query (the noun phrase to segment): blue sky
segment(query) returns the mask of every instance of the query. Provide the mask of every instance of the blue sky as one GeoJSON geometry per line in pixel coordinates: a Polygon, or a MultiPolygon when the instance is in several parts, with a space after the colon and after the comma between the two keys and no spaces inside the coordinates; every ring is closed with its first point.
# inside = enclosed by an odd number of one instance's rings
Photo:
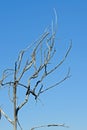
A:
{"type": "MultiPolygon", "coordinates": [[[[38,38],[43,32],[46,27],[49,26],[54,18],[53,8],[55,8],[58,15],[58,29],[56,37],[56,48],[57,52],[56,56],[58,57],[59,53],[61,56],[63,51],[65,49],[71,39],[72,39],[73,46],[69,56],[63,66],[51,76],[54,76],[49,78],[48,82],[51,83],[55,81],[58,81],[58,77],[63,77],[69,66],[71,69],[71,74],[73,76],[58,87],[55,88],[48,92],[43,94],[40,98],[42,102],[35,103],[32,99],[20,112],[19,117],[23,126],[24,130],[29,130],[33,126],[44,124],[55,123],[65,123],[70,126],[69,130],[86,130],[87,128],[87,71],[87,57],[86,59],[87,51],[87,35],[86,37],[87,31],[87,0],[72,0],[74,1],[66,0],[43,0],[45,1],[37,0],[38,1],[32,0],[14,0],[16,1],[8,0],[8,1],[4,0],[0,2],[0,75],[3,69],[13,67],[19,51],[38,38]]],[[[1,89],[0,94],[0,103],[2,108],[11,116],[12,109],[12,105],[7,105],[10,103],[3,96],[4,90],[7,95],[6,89],[1,89]]],[[[8,121],[2,117],[2,120],[0,120],[0,129],[3,130],[5,129],[12,130],[12,128],[8,121]]],[[[58,129],[62,130],[67,128],[50,128],[50,130],[55,129],[53,130],[58,130],[58,129]]]]}

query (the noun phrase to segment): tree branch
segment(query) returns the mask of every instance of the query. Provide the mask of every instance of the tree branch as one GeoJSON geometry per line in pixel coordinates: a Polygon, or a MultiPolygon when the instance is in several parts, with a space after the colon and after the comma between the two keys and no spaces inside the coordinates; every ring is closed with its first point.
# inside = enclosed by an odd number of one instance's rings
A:
{"type": "Polygon", "coordinates": [[[30,94],[26,95],[24,101],[18,106],[16,110],[18,114],[18,112],[28,101],[29,95],[30,94]]]}
{"type": "Polygon", "coordinates": [[[48,90],[53,88],[57,86],[62,83],[69,78],[70,78],[70,74],[69,76],[70,72],[70,69],[69,69],[67,74],[63,79],[49,87],[41,91],[40,94],[45,92],[48,91],[48,90]]]}
{"type": "Polygon", "coordinates": [[[64,124],[49,124],[47,125],[43,125],[31,128],[31,130],[33,130],[41,128],[52,127],[63,127],[70,128],[64,124]]]}
{"type": "Polygon", "coordinates": [[[13,125],[14,125],[14,123],[3,110],[0,108],[0,111],[3,116],[13,125]]]}

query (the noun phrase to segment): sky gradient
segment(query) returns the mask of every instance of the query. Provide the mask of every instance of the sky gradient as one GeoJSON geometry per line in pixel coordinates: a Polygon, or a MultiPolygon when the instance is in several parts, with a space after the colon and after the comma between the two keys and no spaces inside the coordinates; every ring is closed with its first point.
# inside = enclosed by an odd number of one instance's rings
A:
{"type": "MultiPolygon", "coordinates": [[[[74,1],[66,0],[43,0],[45,1],[40,0],[34,1],[36,0],[14,0],[16,1],[8,0],[0,1],[0,77],[3,70],[7,68],[14,68],[14,63],[17,58],[18,52],[25,47],[36,40],[44,31],[44,29],[50,25],[54,19],[54,15],[53,8],[55,8],[58,16],[58,26],[56,38],[56,59],[55,63],[57,63],[58,57],[63,56],[63,53],[69,45],[70,40],[72,40],[72,49],[68,57],[63,66],[50,77],[47,82],[52,83],[59,80],[60,78],[64,77],[64,75],[67,71],[69,66],[71,69],[71,78],[66,81],[59,86],[61,87],[57,87],[46,93],[45,93],[40,97],[41,101],[35,102],[32,98],[30,101],[20,112],[19,116],[20,122],[25,130],[29,130],[31,127],[40,125],[44,124],[55,123],[64,123],[69,126],[69,130],[87,130],[87,56],[87,0],[72,0],[74,1]]],[[[8,89],[0,89],[0,100],[1,108],[6,111],[8,115],[12,115],[12,105],[7,105],[10,103],[3,97],[3,93],[9,95],[6,91],[8,89]]],[[[3,117],[0,121],[0,130],[12,130],[12,127],[7,120],[3,117]]],[[[62,130],[68,128],[60,128],[57,127],[53,128],[49,128],[49,130],[62,130]]],[[[48,130],[46,127],[45,130],[48,130]]]]}

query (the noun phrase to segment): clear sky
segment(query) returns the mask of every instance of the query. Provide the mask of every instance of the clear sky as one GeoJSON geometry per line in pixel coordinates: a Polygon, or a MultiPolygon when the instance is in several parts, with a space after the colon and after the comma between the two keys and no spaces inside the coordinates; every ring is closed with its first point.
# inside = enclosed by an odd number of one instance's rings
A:
{"type": "MultiPolygon", "coordinates": [[[[56,57],[57,57],[55,62],[57,62],[58,54],[62,55],[63,49],[64,51],[66,46],[72,38],[73,47],[65,63],[60,70],[53,74],[53,77],[50,77],[48,81],[51,82],[58,81],[58,77],[63,77],[69,66],[71,69],[71,73],[72,77],[61,85],[40,96],[41,102],[36,102],[32,100],[22,109],[19,115],[22,125],[25,130],[29,130],[33,126],[52,123],[66,123],[66,125],[70,126],[69,130],[87,130],[87,56],[87,0],[71,0],[73,1],[67,0],[36,0],[38,1],[32,0],[2,0],[0,3],[0,76],[3,69],[13,67],[19,51],[38,38],[40,34],[42,34],[45,28],[49,26],[54,18],[53,8],[55,8],[58,15],[58,27],[56,39],[56,47],[57,53],[56,57]],[[60,51],[59,46],[61,49],[60,51]]],[[[0,90],[0,101],[1,107],[5,112],[11,116],[12,107],[9,103],[3,96],[3,92],[8,89],[0,90]]],[[[12,127],[7,120],[3,117],[0,121],[0,130],[12,130],[12,127]]],[[[57,128],[48,128],[51,130],[59,130],[57,129],[63,130],[68,128],[61,128],[55,127],[57,128]]],[[[47,130],[47,128],[44,129],[47,130]]]]}

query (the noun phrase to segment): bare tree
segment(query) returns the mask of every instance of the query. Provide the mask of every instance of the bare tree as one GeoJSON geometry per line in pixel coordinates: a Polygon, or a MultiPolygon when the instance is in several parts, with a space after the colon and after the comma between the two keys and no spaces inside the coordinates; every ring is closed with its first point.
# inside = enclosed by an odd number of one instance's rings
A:
{"type": "MultiPolygon", "coordinates": [[[[68,71],[66,75],[58,82],[53,84],[53,85],[46,87],[43,83],[44,79],[55,71],[63,64],[67,57],[71,49],[72,45],[71,43],[64,56],[60,61],[60,62],[56,64],[57,65],[50,69],[49,70],[50,63],[55,54],[56,50],[55,49],[55,42],[56,32],[56,28],[52,26],[52,29],[49,28],[45,30],[45,31],[41,36],[40,38],[30,45],[25,49],[21,50],[16,61],[15,60],[14,68],[12,69],[7,69],[3,71],[1,80],[0,81],[0,85],[1,87],[8,86],[8,90],[9,94],[8,93],[9,98],[13,104],[14,108],[14,116],[13,120],[9,118],[9,117],[0,107],[0,119],[2,114],[13,126],[14,130],[17,130],[17,124],[18,124],[21,130],[22,130],[22,127],[19,122],[18,118],[18,114],[21,109],[25,106],[28,101],[29,103],[29,98],[31,95],[35,97],[33,98],[36,100],[38,100],[40,95],[60,84],[70,77],[70,69],[68,69],[68,71]],[[17,104],[17,97],[19,97],[21,96],[17,94],[17,91],[20,87],[23,88],[26,93],[25,92],[24,100],[19,104],[17,104]],[[26,76],[27,81],[25,85],[23,82],[23,78],[26,76]],[[10,89],[12,89],[13,93],[11,97],[10,95],[10,89]],[[27,59],[26,57],[25,59],[25,55],[28,55],[27,59]],[[7,77],[9,77],[10,75],[11,79],[7,77]],[[30,85],[33,83],[33,86],[30,85]],[[27,76],[26,74],[27,72],[27,76]]],[[[37,128],[45,127],[60,126],[65,127],[65,125],[63,124],[52,124],[48,125],[44,125],[37,127],[32,128],[31,130],[33,130],[37,128]]]]}

